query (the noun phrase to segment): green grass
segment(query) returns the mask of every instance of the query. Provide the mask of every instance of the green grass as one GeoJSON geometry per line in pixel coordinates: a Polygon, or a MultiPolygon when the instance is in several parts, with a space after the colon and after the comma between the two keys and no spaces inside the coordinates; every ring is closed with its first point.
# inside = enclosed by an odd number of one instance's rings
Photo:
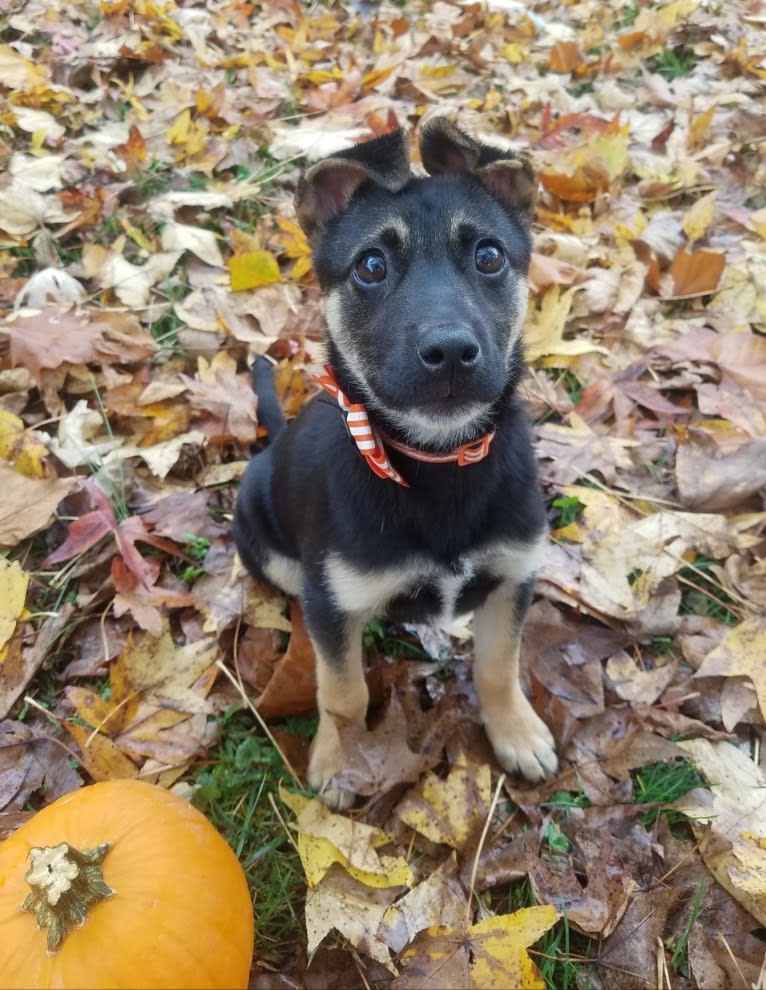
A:
{"type": "Polygon", "coordinates": [[[428,654],[416,640],[404,636],[393,626],[380,619],[374,619],[365,626],[363,637],[363,644],[366,649],[389,656],[402,659],[429,659],[428,654]]]}
{"type": "Polygon", "coordinates": [[[179,558],[175,558],[173,568],[183,582],[190,586],[204,573],[203,563],[210,546],[210,539],[189,533],[181,534],[186,541],[184,549],[187,555],[194,560],[195,564],[189,564],[179,558]]]}
{"type": "Polygon", "coordinates": [[[687,922],[672,951],[670,965],[675,971],[688,978],[689,974],[688,943],[689,937],[702,909],[702,900],[706,887],[704,879],[699,884],[696,890],[687,922]]]}
{"type": "Polygon", "coordinates": [[[646,826],[652,825],[662,813],[666,816],[669,824],[674,825],[687,819],[683,813],[667,807],[680,799],[694,788],[708,786],[704,779],[692,765],[683,759],[672,763],[664,761],[648,765],[633,774],[634,794],[634,804],[639,805],[651,805],[649,809],[640,816],[639,821],[646,826]]]}
{"type": "Polygon", "coordinates": [[[738,625],[742,618],[736,613],[737,605],[713,578],[712,569],[717,561],[701,556],[696,556],[693,566],[683,567],[677,574],[683,590],[679,614],[692,614],[715,618],[728,625],[733,626],[738,625]]]}
{"type": "Polygon", "coordinates": [[[535,949],[530,949],[530,954],[539,968],[547,990],[589,990],[591,985],[582,972],[582,963],[587,960],[587,940],[571,932],[566,911],[562,917],[542,938],[537,944],[535,949]],[[581,942],[584,952],[574,951],[580,948],[581,942]]]}
{"type": "Polygon", "coordinates": [[[658,74],[668,81],[687,75],[698,61],[697,56],[691,48],[685,45],[668,46],[647,61],[647,67],[653,72],[658,74]]]}
{"type": "MultiPolygon", "coordinates": [[[[276,795],[281,781],[291,785],[292,780],[271,743],[254,724],[252,716],[234,706],[221,716],[222,737],[191,781],[196,788],[192,801],[224,835],[237,856],[246,874],[254,901],[259,952],[259,958],[265,958],[301,938],[303,931],[303,901],[305,894],[305,879],[298,855],[275,808],[281,809],[276,795]]],[[[315,719],[289,719],[284,724],[284,728],[301,735],[310,735],[313,731],[315,719]]]]}
{"type": "Polygon", "coordinates": [[[580,400],[585,386],[572,371],[567,368],[559,368],[553,367],[545,369],[548,375],[554,383],[562,385],[573,404],[576,405],[580,400]]]}
{"type": "MultiPolygon", "coordinates": [[[[565,909],[559,919],[528,952],[540,970],[547,990],[588,990],[590,984],[584,977],[581,964],[588,960],[589,946],[588,939],[572,931],[565,909]]],[[[513,913],[524,908],[536,906],[539,902],[535,896],[529,877],[525,877],[509,885],[506,894],[506,902],[497,906],[498,913],[513,913]]]]}

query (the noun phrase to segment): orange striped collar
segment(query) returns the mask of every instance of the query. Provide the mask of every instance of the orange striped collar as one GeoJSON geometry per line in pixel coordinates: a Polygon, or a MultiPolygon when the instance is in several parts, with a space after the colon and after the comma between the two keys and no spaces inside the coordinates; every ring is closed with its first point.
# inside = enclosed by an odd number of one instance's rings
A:
{"type": "Polygon", "coordinates": [[[392,480],[404,487],[410,487],[404,478],[391,464],[385,452],[386,445],[413,459],[430,463],[446,463],[455,462],[461,467],[480,462],[487,456],[495,433],[494,429],[476,441],[463,444],[453,451],[443,454],[429,453],[399,442],[376,430],[370,422],[364,405],[352,403],[338,385],[331,367],[326,366],[322,375],[316,375],[315,379],[322,389],[335,398],[345,414],[348,429],[360,452],[373,472],[379,477],[392,480]]]}

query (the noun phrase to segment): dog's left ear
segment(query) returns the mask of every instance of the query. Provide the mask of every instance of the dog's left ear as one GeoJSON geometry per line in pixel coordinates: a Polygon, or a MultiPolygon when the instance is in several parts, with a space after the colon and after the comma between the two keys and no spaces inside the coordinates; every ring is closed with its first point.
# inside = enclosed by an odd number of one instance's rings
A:
{"type": "Polygon", "coordinates": [[[429,174],[435,175],[450,171],[465,171],[476,175],[496,198],[504,204],[526,224],[530,224],[533,218],[537,191],[537,180],[531,164],[526,157],[502,147],[477,142],[450,122],[446,116],[436,115],[429,118],[422,124],[420,132],[420,152],[423,165],[429,174]]]}
{"type": "Polygon", "coordinates": [[[406,136],[400,128],[382,136],[356,145],[320,160],[308,168],[298,186],[295,203],[298,220],[309,239],[323,228],[331,218],[343,212],[361,184],[371,182],[395,193],[410,180],[409,148],[406,136]]]}

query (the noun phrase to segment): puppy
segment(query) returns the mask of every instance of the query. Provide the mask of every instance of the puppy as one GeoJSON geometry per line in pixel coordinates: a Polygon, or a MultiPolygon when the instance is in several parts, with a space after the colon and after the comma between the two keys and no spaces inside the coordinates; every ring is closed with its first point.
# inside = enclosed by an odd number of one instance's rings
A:
{"type": "Polygon", "coordinates": [[[300,598],[317,661],[319,723],[310,758],[309,781],[331,807],[346,808],[355,798],[332,782],[345,761],[333,713],[363,725],[368,703],[362,656],[362,630],[372,617],[448,624],[453,616],[474,610],[474,680],[487,732],[500,765],[533,781],[555,774],[557,762],[552,735],[519,687],[520,634],[547,532],[526,417],[515,392],[523,370],[521,331],[525,315],[536,180],[528,160],[505,149],[476,141],[439,116],[421,128],[420,153],[428,178],[411,176],[406,136],[399,130],[318,161],[307,170],[296,195],[297,215],[312,244],[315,270],[325,298],[329,366],[320,380],[323,389],[287,427],[279,407],[266,360],[255,361],[254,385],[271,444],[253,459],[245,472],[235,511],[234,534],[241,558],[251,573],[300,598]]]}

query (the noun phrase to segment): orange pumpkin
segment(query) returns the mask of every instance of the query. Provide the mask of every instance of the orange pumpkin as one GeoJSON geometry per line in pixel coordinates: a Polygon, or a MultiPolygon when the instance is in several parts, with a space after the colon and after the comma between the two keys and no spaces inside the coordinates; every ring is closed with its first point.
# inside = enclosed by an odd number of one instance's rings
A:
{"type": "Polygon", "coordinates": [[[205,817],[182,798],[156,786],[135,780],[114,780],[83,787],[46,807],[0,844],[0,985],[5,988],[247,988],[253,949],[254,929],[252,902],[243,871],[229,846],[205,817]]]}

